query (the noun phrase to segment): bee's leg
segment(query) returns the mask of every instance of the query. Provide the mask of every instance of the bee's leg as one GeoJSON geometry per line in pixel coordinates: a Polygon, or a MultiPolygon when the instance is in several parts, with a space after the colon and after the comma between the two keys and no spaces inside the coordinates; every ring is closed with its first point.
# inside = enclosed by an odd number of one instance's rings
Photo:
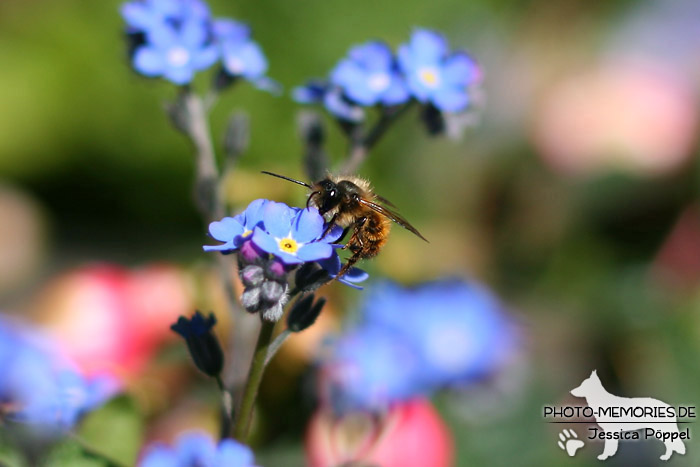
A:
{"type": "Polygon", "coordinates": [[[363,243],[360,237],[359,238],[359,233],[362,229],[367,220],[367,217],[362,217],[352,225],[353,229],[353,233],[350,239],[342,248],[344,250],[358,243],[361,249],[363,247],[363,243]]]}
{"type": "Polygon", "coordinates": [[[321,239],[325,238],[331,231],[336,224],[336,220],[338,215],[337,213],[333,215],[331,219],[328,223],[328,225],[320,238],[321,239]]]}
{"type": "Polygon", "coordinates": [[[342,267],[334,279],[336,280],[342,277],[360,258],[361,251],[358,251],[358,252],[351,256],[348,260],[342,267]]]}

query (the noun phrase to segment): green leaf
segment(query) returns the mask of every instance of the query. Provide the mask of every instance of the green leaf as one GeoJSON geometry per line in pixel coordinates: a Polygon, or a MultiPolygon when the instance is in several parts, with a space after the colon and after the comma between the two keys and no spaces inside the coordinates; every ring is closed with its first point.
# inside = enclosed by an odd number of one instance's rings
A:
{"type": "Polygon", "coordinates": [[[53,448],[45,460],[42,464],[47,467],[109,467],[109,462],[91,455],[75,440],[67,440],[67,441],[57,445],[53,448]]]}
{"type": "Polygon", "coordinates": [[[90,447],[114,460],[126,465],[135,465],[140,448],[142,444],[144,432],[144,425],[142,416],[133,399],[126,396],[122,396],[114,399],[101,408],[89,414],[82,423],[78,434],[90,447]]]}
{"type": "Polygon", "coordinates": [[[1,428],[0,429],[0,465],[8,467],[23,467],[27,466],[27,462],[22,455],[21,451],[15,446],[11,445],[5,438],[1,428]]]}

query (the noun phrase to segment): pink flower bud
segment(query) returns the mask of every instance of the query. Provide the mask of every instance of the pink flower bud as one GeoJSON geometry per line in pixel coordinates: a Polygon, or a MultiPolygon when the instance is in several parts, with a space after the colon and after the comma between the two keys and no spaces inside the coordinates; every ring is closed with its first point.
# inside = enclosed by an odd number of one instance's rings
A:
{"type": "Polygon", "coordinates": [[[426,466],[439,467],[452,465],[453,455],[453,441],[448,429],[429,401],[422,399],[415,399],[395,404],[387,413],[381,415],[368,412],[353,412],[338,417],[329,408],[320,408],[313,416],[306,435],[306,452],[308,464],[313,467],[333,466],[353,463],[391,467],[422,467],[426,466]]]}

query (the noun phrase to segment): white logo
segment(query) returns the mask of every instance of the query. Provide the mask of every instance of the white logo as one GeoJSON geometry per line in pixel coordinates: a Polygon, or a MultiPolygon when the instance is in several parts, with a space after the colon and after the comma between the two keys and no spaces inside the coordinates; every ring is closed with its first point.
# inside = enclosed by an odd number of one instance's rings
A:
{"type": "Polygon", "coordinates": [[[597,423],[603,429],[590,428],[591,434],[588,439],[605,439],[604,451],[598,456],[598,460],[604,460],[616,454],[619,439],[640,439],[638,430],[644,430],[642,434],[647,438],[653,437],[663,441],[667,451],[659,458],[663,460],[668,460],[674,452],[683,455],[687,451],[682,440],[690,438],[689,429],[679,431],[675,412],[673,407],[659,400],[646,397],[640,398],[627,398],[616,396],[605,390],[595,369],[588,378],[570,392],[573,396],[585,398],[597,423]]]}
{"type": "Polygon", "coordinates": [[[574,430],[570,429],[563,429],[559,436],[558,446],[563,450],[565,450],[570,457],[573,457],[580,448],[584,446],[584,442],[578,438],[577,434],[574,430]]]}

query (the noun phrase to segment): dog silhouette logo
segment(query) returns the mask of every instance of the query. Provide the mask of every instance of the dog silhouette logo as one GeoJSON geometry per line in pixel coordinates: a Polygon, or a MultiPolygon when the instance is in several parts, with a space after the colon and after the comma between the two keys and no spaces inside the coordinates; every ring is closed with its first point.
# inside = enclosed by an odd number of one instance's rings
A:
{"type": "Polygon", "coordinates": [[[645,438],[654,437],[663,441],[666,449],[660,459],[665,461],[669,459],[674,452],[683,455],[687,451],[682,439],[689,437],[688,432],[679,432],[675,411],[670,405],[662,401],[648,397],[628,398],[617,396],[610,393],[604,388],[600,379],[595,369],[588,378],[570,392],[573,396],[585,398],[586,402],[593,412],[596,422],[601,428],[600,432],[595,428],[590,429],[593,433],[592,439],[596,437],[605,440],[603,452],[598,456],[598,460],[604,460],[612,456],[617,452],[619,439],[639,439],[639,430],[643,430],[645,438]]]}

